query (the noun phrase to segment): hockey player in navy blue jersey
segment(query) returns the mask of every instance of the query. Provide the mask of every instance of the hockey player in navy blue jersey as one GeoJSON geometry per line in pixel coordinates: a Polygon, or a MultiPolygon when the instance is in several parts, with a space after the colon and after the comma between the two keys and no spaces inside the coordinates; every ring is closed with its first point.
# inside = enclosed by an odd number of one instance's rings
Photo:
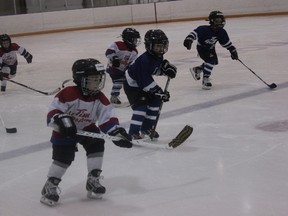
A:
{"type": "Polygon", "coordinates": [[[106,70],[106,71],[110,76],[112,80],[113,86],[112,86],[110,102],[113,104],[121,104],[121,101],[119,97],[125,78],[125,71],[130,64],[136,59],[138,55],[138,50],[135,48],[141,44],[141,38],[139,33],[136,29],[132,28],[125,28],[122,33],[122,41],[117,41],[111,44],[106,51],[105,54],[108,60],[108,64],[106,70]]]}
{"type": "Polygon", "coordinates": [[[133,110],[129,131],[129,135],[131,135],[133,139],[140,139],[147,134],[150,138],[155,139],[159,137],[158,133],[153,131],[152,129],[156,121],[162,101],[165,102],[169,101],[170,96],[168,91],[164,92],[161,88],[155,81],[153,77],[154,75],[159,76],[164,75],[172,78],[176,77],[177,68],[162,56],[168,51],[169,41],[165,33],[159,29],[155,30],[150,30],[146,32],[144,40],[146,51],[136,59],[134,63],[132,63],[126,72],[126,80],[124,83],[124,90],[127,96],[133,110]]]}
{"type": "Polygon", "coordinates": [[[230,51],[232,60],[237,60],[238,56],[236,48],[232,44],[226,31],[224,28],[225,24],[225,18],[222,12],[218,11],[212,11],[209,15],[209,25],[203,25],[198,27],[191,32],[189,34],[185,39],[183,45],[190,51],[192,44],[194,40],[197,40],[197,50],[200,57],[204,62],[202,65],[192,68],[190,70],[194,79],[196,80],[200,80],[202,71],[203,73],[202,88],[207,90],[211,89],[212,85],[210,80],[210,76],[214,66],[218,64],[218,59],[215,48],[217,41],[219,41],[220,45],[230,51]]]}
{"type": "Polygon", "coordinates": [[[87,165],[88,175],[86,183],[87,198],[99,198],[105,193],[106,189],[100,184],[104,151],[104,139],[79,136],[76,134],[78,130],[88,131],[98,133],[102,132],[110,135],[119,137],[120,141],[113,141],[116,146],[127,148],[132,148],[131,138],[127,133],[124,128],[119,127],[119,122],[108,99],[101,91],[104,87],[105,81],[105,66],[95,59],[80,59],[75,61],[72,67],[74,86],[69,86],[61,90],[54,98],[49,107],[47,118],[47,124],[54,129],[50,140],[52,144],[52,157],[53,161],[48,172],[48,178],[41,192],[42,196],[40,201],[50,206],[57,204],[59,197],[59,191],[58,186],[67,169],[70,167],[75,157],[75,150],[78,143],[82,145],[86,152],[87,160],[87,165]]]}
{"type": "Polygon", "coordinates": [[[33,57],[25,48],[20,46],[16,43],[12,43],[10,36],[6,34],[2,34],[1,36],[0,34],[0,46],[1,44],[0,52],[0,72],[1,88],[1,92],[5,92],[6,90],[7,80],[14,78],[16,76],[17,70],[18,61],[17,58],[17,53],[23,56],[26,60],[28,64],[32,62],[33,57]]]}

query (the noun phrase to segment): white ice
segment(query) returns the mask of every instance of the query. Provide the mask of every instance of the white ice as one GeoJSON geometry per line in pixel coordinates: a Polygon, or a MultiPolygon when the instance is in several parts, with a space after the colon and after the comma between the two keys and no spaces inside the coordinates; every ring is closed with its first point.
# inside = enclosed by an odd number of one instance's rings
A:
{"type": "MultiPolygon", "coordinates": [[[[169,50],[165,57],[178,67],[177,77],[170,82],[169,90],[171,95],[171,101],[164,104],[157,129],[161,135],[160,144],[170,141],[186,124],[194,126],[194,132],[184,144],[173,150],[167,150],[144,147],[137,147],[130,149],[122,149],[107,141],[103,169],[104,178],[102,182],[107,188],[107,192],[103,200],[90,200],[86,198],[85,183],[87,174],[85,153],[81,145],[74,162],[67,172],[60,185],[62,191],[59,205],[53,208],[45,206],[39,202],[41,189],[46,179],[46,175],[51,162],[51,147],[49,141],[51,129],[46,126],[46,113],[53,96],[46,96],[14,84],[8,82],[7,93],[0,96],[0,112],[7,127],[17,127],[17,134],[7,134],[3,126],[0,131],[0,216],[89,216],[93,215],[110,216],[266,216],[288,216],[288,99],[287,57],[288,45],[288,16],[270,16],[227,19],[226,28],[234,45],[238,48],[239,58],[269,84],[276,83],[279,87],[272,91],[260,80],[239,62],[231,60],[228,51],[217,45],[219,65],[214,68],[212,79],[213,89],[209,91],[201,89],[201,83],[194,80],[189,72],[189,68],[202,63],[196,52],[195,42],[191,51],[187,51],[182,44],[183,40],[190,31],[207,22],[201,21],[134,26],[141,34],[143,40],[145,32],[150,29],[159,28],[165,31],[170,40],[169,50]]],[[[124,27],[109,28],[29,36],[13,38],[14,41],[28,49],[34,56],[33,63],[28,65],[22,57],[18,56],[19,64],[17,76],[14,80],[43,91],[50,91],[60,86],[63,81],[71,78],[71,66],[76,59],[92,57],[106,64],[104,53],[107,47],[118,38],[124,27]]],[[[128,129],[132,109],[128,107],[115,109],[123,126],[128,129]]],[[[111,80],[108,75],[104,91],[108,97],[111,87],[111,80]]],[[[166,79],[162,77],[156,79],[162,87],[165,83],[166,79]]],[[[128,101],[123,91],[121,97],[122,101],[128,101]]],[[[144,50],[143,42],[139,48],[140,55],[144,50]]]]}

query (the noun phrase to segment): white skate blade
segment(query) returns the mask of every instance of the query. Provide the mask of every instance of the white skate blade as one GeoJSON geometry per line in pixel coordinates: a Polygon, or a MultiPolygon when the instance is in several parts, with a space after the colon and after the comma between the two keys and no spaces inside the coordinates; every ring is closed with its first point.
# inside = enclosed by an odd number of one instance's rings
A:
{"type": "Polygon", "coordinates": [[[102,199],[103,198],[103,194],[98,193],[94,193],[90,191],[88,191],[87,194],[87,198],[92,199],[102,199]]]}
{"type": "Polygon", "coordinates": [[[54,206],[58,203],[52,200],[50,200],[44,197],[41,197],[40,202],[46,205],[50,206],[54,206]]]}

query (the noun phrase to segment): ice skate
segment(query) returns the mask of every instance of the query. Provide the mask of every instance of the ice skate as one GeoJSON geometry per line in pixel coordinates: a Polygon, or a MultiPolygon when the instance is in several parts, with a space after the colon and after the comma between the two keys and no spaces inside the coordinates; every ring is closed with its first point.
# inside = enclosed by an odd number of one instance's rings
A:
{"type": "Polygon", "coordinates": [[[55,206],[58,202],[59,198],[59,194],[61,193],[60,189],[58,186],[61,180],[57,178],[53,177],[50,177],[46,182],[41,192],[42,196],[40,200],[40,202],[49,206],[55,206]]]}
{"type": "Polygon", "coordinates": [[[1,86],[1,93],[7,92],[6,91],[6,86],[1,86]]]}
{"type": "Polygon", "coordinates": [[[148,137],[152,140],[155,141],[157,141],[159,137],[159,133],[156,131],[154,131],[153,137],[151,137],[153,132],[153,131],[152,129],[148,129],[148,130],[141,131],[141,135],[143,138],[148,137]]]}
{"type": "Polygon", "coordinates": [[[202,85],[202,89],[209,90],[211,89],[212,85],[212,84],[209,77],[203,76],[202,85]]]}
{"type": "Polygon", "coordinates": [[[202,71],[202,67],[201,66],[197,66],[197,67],[190,68],[190,71],[195,81],[196,80],[200,80],[202,71]]]}
{"type": "Polygon", "coordinates": [[[110,101],[112,104],[119,105],[121,104],[121,102],[118,96],[113,96],[113,94],[110,98],[110,101]]]}
{"type": "Polygon", "coordinates": [[[140,134],[139,132],[137,133],[135,133],[131,135],[132,140],[139,140],[143,138],[140,134]]]}
{"type": "Polygon", "coordinates": [[[103,178],[101,175],[100,177],[100,175],[102,171],[97,169],[93,170],[88,174],[87,184],[86,182],[87,197],[91,199],[101,199],[103,195],[106,191],[106,188],[100,184],[99,180],[103,178]]]}

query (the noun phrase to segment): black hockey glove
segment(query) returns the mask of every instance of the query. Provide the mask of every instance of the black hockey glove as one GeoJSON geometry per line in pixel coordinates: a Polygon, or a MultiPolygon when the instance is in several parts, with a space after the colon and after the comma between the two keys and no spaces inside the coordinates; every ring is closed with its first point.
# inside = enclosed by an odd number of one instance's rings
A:
{"type": "Polygon", "coordinates": [[[121,139],[117,141],[113,141],[113,143],[117,146],[125,148],[130,148],[132,147],[131,138],[127,133],[125,129],[121,127],[119,127],[115,129],[108,134],[111,136],[115,136],[121,138],[121,139]]]}
{"type": "Polygon", "coordinates": [[[53,118],[55,124],[59,127],[59,131],[63,136],[68,137],[74,138],[76,136],[77,130],[77,129],[72,117],[69,115],[64,113],[62,114],[56,114],[53,118]]]}
{"type": "Polygon", "coordinates": [[[173,79],[174,78],[176,77],[177,70],[176,66],[172,65],[174,64],[169,63],[169,61],[165,59],[161,64],[160,68],[163,74],[164,74],[173,79]]]}
{"type": "Polygon", "coordinates": [[[185,39],[183,43],[184,47],[186,47],[189,51],[191,49],[193,41],[193,39],[191,35],[188,35],[185,39]]]}
{"type": "Polygon", "coordinates": [[[233,46],[232,45],[229,49],[231,56],[232,59],[234,60],[238,60],[238,54],[236,48],[233,46]]]}
{"type": "Polygon", "coordinates": [[[33,56],[28,52],[26,52],[24,56],[24,57],[29,65],[29,63],[32,63],[32,60],[33,56]]]}
{"type": "Polygon", "coordinates": [[[156,97],[163,101],[164,102],[168,102],[170,98],[170,93],[168,91],[164,92],[163,91],[160,87],[154,90],[150,90],[148,93],[148,96],[151,98],[156,97]]]}
{"type": "Polygon", "coordinates": [[[119,60],[118,56],[113,56],[111,60],[112,66],[115,67],[119,67],[120,65],[120,58],[119,60]]]}

